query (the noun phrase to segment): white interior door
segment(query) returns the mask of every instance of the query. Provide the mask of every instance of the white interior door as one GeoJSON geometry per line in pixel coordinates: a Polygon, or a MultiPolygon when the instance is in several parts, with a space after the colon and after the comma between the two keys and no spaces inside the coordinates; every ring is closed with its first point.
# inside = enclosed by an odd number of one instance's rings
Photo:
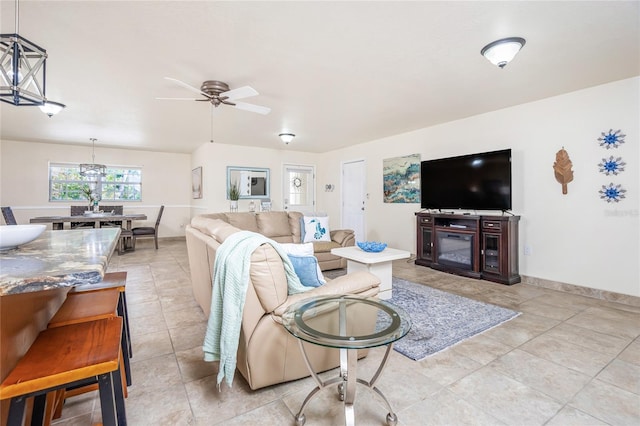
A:
{"type": "Polygon", "coordinates": [[[354,229],[356,241],[365,241],[366,237],[365,226],[365,202],[366,198],[365,163],[364,159],[355,161],[342,163],[342,220],[341,227],[347,229],[354,229]]]}
{"type": "Polygon", "coordinates": [[[285,211],[311,212],[315,211],[315,167],[301,165],[285,164],[283,167],[283,205],[285,211]]]}

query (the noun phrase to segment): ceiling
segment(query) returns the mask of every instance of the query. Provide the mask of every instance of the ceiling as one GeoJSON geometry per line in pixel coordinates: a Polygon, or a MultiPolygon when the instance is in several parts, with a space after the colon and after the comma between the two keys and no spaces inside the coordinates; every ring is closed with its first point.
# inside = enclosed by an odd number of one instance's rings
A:
{"type": "MultiPolygon", "coordinates": [[[[20,1],[19,34],[47,50],[47,98],[68,105],[64,111],[50,119],[36,107],[16,107],[2,102],[0,106],[1,139],[90,145],[89,138],[97,138],[96,146],[189,153],[212,138],[217,143],[317,152],[323,152],[634,76],[640,75],[640,1],[482,2],[306,2],[120,1],[20,1]],[[194,97],[189,91],[163,78],[173,77],[198,88],[204,80],[222,80],[232,88],[249,85],[261,93],[245,101],[272,108],[266,116],[223,106],[212,110],[207,102],[157,100],[156,97],[194,97]],[[527,45],[504,70],[493,66],[479,54],[482,47],[493,40],[513,36],[525,37],[527,45]],[[277,136],[285,130],[296,134],[295,140],[286,147],[277,136]]],[[[15,32],[14,0],[0,0],[1,33],[15,32]]]]}

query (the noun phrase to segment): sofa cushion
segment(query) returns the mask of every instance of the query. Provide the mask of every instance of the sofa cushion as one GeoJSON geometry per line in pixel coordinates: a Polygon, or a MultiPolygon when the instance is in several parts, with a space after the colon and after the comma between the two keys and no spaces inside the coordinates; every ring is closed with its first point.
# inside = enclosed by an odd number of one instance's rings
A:
{"type": "Polygon", "coordinates": [[[341,245],[333,241],[320,241],[316,242],[312,242],[314,251],[315,254],[329,252],[334,248],[338,248],[342,247],[341,245]]]}
{"type": "Polygon", "coordinates": [[[228,222],[232,225],[239,229],[244,230],[260,233],[256,220],[256,214],[249,212],[243,212],[241,213],[235,213],[227,214],[228,222]]]}
{"type": "Polygon", "coordinates": [[[301,228],[303,215],[299,212],[290,211],[288,214],[289,218],[289,223],[291,231],[291,235],[294,243],[302,243],[303,239],[302,238],[302,232],[301,228]]]}
{"type": "Polygon", "coordinates": [[[208,213],[204,214],[201,214],[195,217],[214,219],[219,219],[224,221],[228,223],[228,218],[226,214],[227,213],[208,213]]]}
{"type": "Polygon", "coordinates": [[[306,255],[304,256],[288,255],[288,256],[301,283],[307,287],[319,287],[325,283],[319,279],[323,275],[318,272],[319,268],[317,260],[314,256],[310,256],[306,255]]]}
{"type": "Polygon", "coordinates": [[[256,222],[259,230],[258,232],[269,238],[285,236],[291,236],[291,231],[288,214],[285,212],[274,211],[270,212],[264,212],[256,213],[256,222]]]}
{"type": "Polygon", "coordinates": [[[230,235],[238,231],[239,229],[220,219],[212,219],[201,216],[197,216],[192,219],[191,226],[197,229],[201,232],[214,238],[217,242],[221,243],[230,235]]]}
{"type": "Polygon", "coordinates": [[[305,216],[304,219],[305,236],[304,237],[303,242],[328,241],[331,241],[330,235],[329,224],[329,217],[309,217],[305,216]]]}
{"type": "Polygon", "coordinates": [[[282,260],[276,250],[269,244],[263,244],[252,253],[251,259],[250,278],[256,293],[265,312],[270,312],[286,300],[288,296],[287,280],[284,267],[282,260]]]}

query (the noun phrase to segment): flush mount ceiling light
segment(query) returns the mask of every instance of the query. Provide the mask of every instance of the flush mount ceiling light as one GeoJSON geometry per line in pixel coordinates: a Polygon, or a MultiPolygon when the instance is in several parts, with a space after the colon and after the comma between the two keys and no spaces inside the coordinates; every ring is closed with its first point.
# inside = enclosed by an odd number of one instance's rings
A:
{"type": "Polygon", "coordinates": [[[19,7],[18,0],[16,0],[15,13],[15,34],[0,34],[0,101],[19,106],[39,106],[50,117],[66,106],[60,103],[46,101],[46,63],[47,55],[46,50],[19,35],[19,7]],[[47,104],[53,104],[56,108],[54,109],[47,104]]]}
{"type": "Polygon", "coordinates": [[[58,113],[64,108],[65,108],[65,105],[57,102],[50,101],[46,101],[41,105],[39,106],[40,110],[46,114],[50,117],[58,113]]]}
{"type": "Polygon", "coordinates": [[[282,133],[278,135],[284,143],[288,145],[293,139],[295,136],[295,134],[291,133],[282,133]]]}
{"type": "Polygon", "coordinates": [[[481,50],[481,54],[485,57],[492,63],[500,68],[504,68],[515,56],[526,43],[525,39],[518,37],[510,37],[494,41],[487,45],[481,50]]]}
{"type": "Polygon", "coordinates": [[[80,164],[80,175],[96,181],[101,179],[102,177],[106,176],[106,166],[102,164],[95,164],[95,142],[98,140],[95,138],[89,138],[92,142],[92,163],[86,163],[80,164]]]}

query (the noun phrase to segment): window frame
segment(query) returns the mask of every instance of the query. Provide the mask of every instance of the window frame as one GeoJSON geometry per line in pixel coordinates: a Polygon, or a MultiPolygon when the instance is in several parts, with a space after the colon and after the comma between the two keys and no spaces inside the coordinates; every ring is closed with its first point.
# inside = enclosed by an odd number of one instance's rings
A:
{"type": "MultiPolygon", "coordinates": [[[[88,202],[85,196],[80,193],[78,198],[68,197],[69,193],[78,193],[82,191],[75,188],[67,189],[65,186],[62,190],[54,189],[54,185],[59,184],[66,186],[72,186],[79,185],[83,187],[93,182],[95,186],[94,192],[98,194],[100,201],[109,202],[141,202],[143,197],[142,188],[142,176],[143,168],[139,166],[107,166],[107,176],[99,181],[88,181],[79,176],[80,163],[54,162],[49,162],[48,167],[48,198],[49,202],[61,202],[65,203],[74,202],[88,202]],[[111,185],[124,185],[132,189],[134,194],[140,194],[135,198],[104,198],[105,190],[105,186],[108,187],[111,185]],[[70,179],[54,179],[54,173],[56,168],[77,170],[77,173],[70,179]],[[139,175],[139,181],[118,180],[118,178],[134,176],[139,175]],[[63,198],[53,198],[56,192],[66,195],[63,198]],[[115,180],[108,181],[110,176],[115,177],[115,180]],[[131,173],[132,170],[137,173],[131,173]]],[[[113,191],[114,195],[119,192],[113,191]]],[[[124,190],[119,193],[125,192],[129,191],[124,190]]]]}

